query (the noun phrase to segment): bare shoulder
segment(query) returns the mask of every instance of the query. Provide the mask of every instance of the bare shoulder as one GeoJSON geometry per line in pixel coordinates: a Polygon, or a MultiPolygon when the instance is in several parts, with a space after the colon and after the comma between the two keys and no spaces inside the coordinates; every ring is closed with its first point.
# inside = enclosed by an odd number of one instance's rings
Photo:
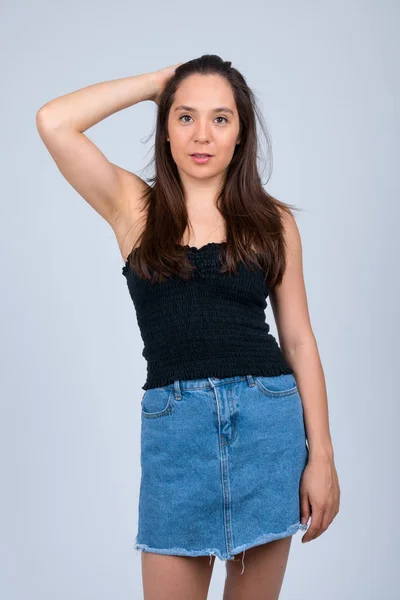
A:
{"type": "Polygon", "coordinates": [[[290,209],[286,210],[279,207],[278,209],[280,213],[285,243],[287,265],[287,269],[290,269],[290,265],[297,263],[298,268],[302,258],[302,245],[300,233],[295,217],[290,209]]]}
{"type": "Polygon", "coordinates": [[[298,227],[293,213],[289,208],[286,210],[278,206],[278,208],[281,218],[282,223],[284,230],[285,239],[287,243],[295,242],[296,238],[300,236],[298,227]]]}
{"type": "Polygon", "coordinates": [[[124,262],[125,261],[145,225],[147,216],[145,196],[150,187],[143,179],[130,171],[116,166],[121,183],[121,196],[117,215],[112,225],[124,262]]]}

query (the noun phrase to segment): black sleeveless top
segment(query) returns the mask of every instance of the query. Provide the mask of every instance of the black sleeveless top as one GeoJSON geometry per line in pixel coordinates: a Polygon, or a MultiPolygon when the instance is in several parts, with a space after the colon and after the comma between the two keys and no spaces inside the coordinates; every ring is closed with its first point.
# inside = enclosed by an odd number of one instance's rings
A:
{"type": "Polygon", "coordinates": [[[184,279],[176,273],[162,282],[153,283],[138,276],[128,263],[128,258],[121,272],[126,278],[129,292],[135,307],[137,320],[144,346],[142,354],[147,362],[147,378],[142,390],[167,385],[178,379],[195,379],[207,377],[223,378],[239,375],[270,376],[294,373],[284,356],[276,340],[269,332],[270,327],[265,320],[265,310],[269,291],[262,268],[255,266],[251,269],[241,261],[238,265],[236,274],[218,273],[221,264],[219,251],[227,242],[211,242],[199,248],[184,246],[196,268],[192,278],[184,279]]]}

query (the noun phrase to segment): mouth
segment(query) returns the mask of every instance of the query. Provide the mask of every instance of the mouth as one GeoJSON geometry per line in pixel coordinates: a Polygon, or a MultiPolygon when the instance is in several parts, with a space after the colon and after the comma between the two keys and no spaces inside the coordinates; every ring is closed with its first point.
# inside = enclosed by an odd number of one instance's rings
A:
{"type": "Polygon", "coordinates": [[[203,163],[208,162],[213,155],[211,155],[207,153],[195,153],[190,155],[197,163],[203,163]]]}
{"type": "Polygon", "coordinates": [[[191,156],[205,157],[206,156],[212,156],[211,154],[205,153],[192,153],[191,156]]]}

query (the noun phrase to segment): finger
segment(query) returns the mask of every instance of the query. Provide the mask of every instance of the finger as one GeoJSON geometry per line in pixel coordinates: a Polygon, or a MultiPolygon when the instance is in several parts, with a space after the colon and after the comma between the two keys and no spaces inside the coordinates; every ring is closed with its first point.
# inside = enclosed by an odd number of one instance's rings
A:
{"type": "Polygon", "coordinates": [[[311,521],[306,533],[305,534],[302,539],[303,544],[304,543],[312,540],[320,530],[322,525],[323,516],[324,510],[320,508],[317,509],[313,508],[312,510],[311,521]]]}
{"type": "Polygon", "coordinates": [[[302,494],[300,499],[300,503],[301,523],[303,524],[307,523],[310,517],[311,513],[311,509],[307,494],[302,494]]]}
{"type": "MultiPolygon", "coordinates": [[[[328,528],[332,522],[338,512],[337,507],[337,501],[329,499],[327,503],[325,508],[322,514],[322,519],[317,531],[313,533],[311,539],[314,540],[324,533],[328,528]]],[[[311,541],[306,539],[305,541],[311,541]]]]}
{"type": "Polygon", "coordinates": [[[327,512],[325,512],[322,520],[321,525],[318,530],[314,534],[312,538],[312,540],[314,540],[320,536],[327,530],[332,520],[327,512]]]}
{"type": "Polygon", "coordinates": [[[325,531],[330,525],[334,519],[338,512],[337,502],[331,502],[333,503],[329,504],[325,512],[324,511],[324,515],[322,523],[322,530],[325,531]]]}

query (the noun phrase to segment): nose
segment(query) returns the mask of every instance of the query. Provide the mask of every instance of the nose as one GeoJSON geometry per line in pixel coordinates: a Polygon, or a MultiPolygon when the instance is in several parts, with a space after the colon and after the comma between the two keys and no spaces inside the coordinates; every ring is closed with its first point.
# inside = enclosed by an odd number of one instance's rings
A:
{"type": "Polygon", "coordinates": [[[209,143],[209,136],[205,135],[198,135],[194,137],[194,142],[197,143],[201,143],[201,144],[205,143],[209,143]]]}
{"type": "Polygon", "coordinates": [[[197,128],[194,135],[194,140],[202,143],[207,142],[210,140],[210,136],[208,132],[207,127],[204,123],[204,125],[199,124],[197,128]]]}

